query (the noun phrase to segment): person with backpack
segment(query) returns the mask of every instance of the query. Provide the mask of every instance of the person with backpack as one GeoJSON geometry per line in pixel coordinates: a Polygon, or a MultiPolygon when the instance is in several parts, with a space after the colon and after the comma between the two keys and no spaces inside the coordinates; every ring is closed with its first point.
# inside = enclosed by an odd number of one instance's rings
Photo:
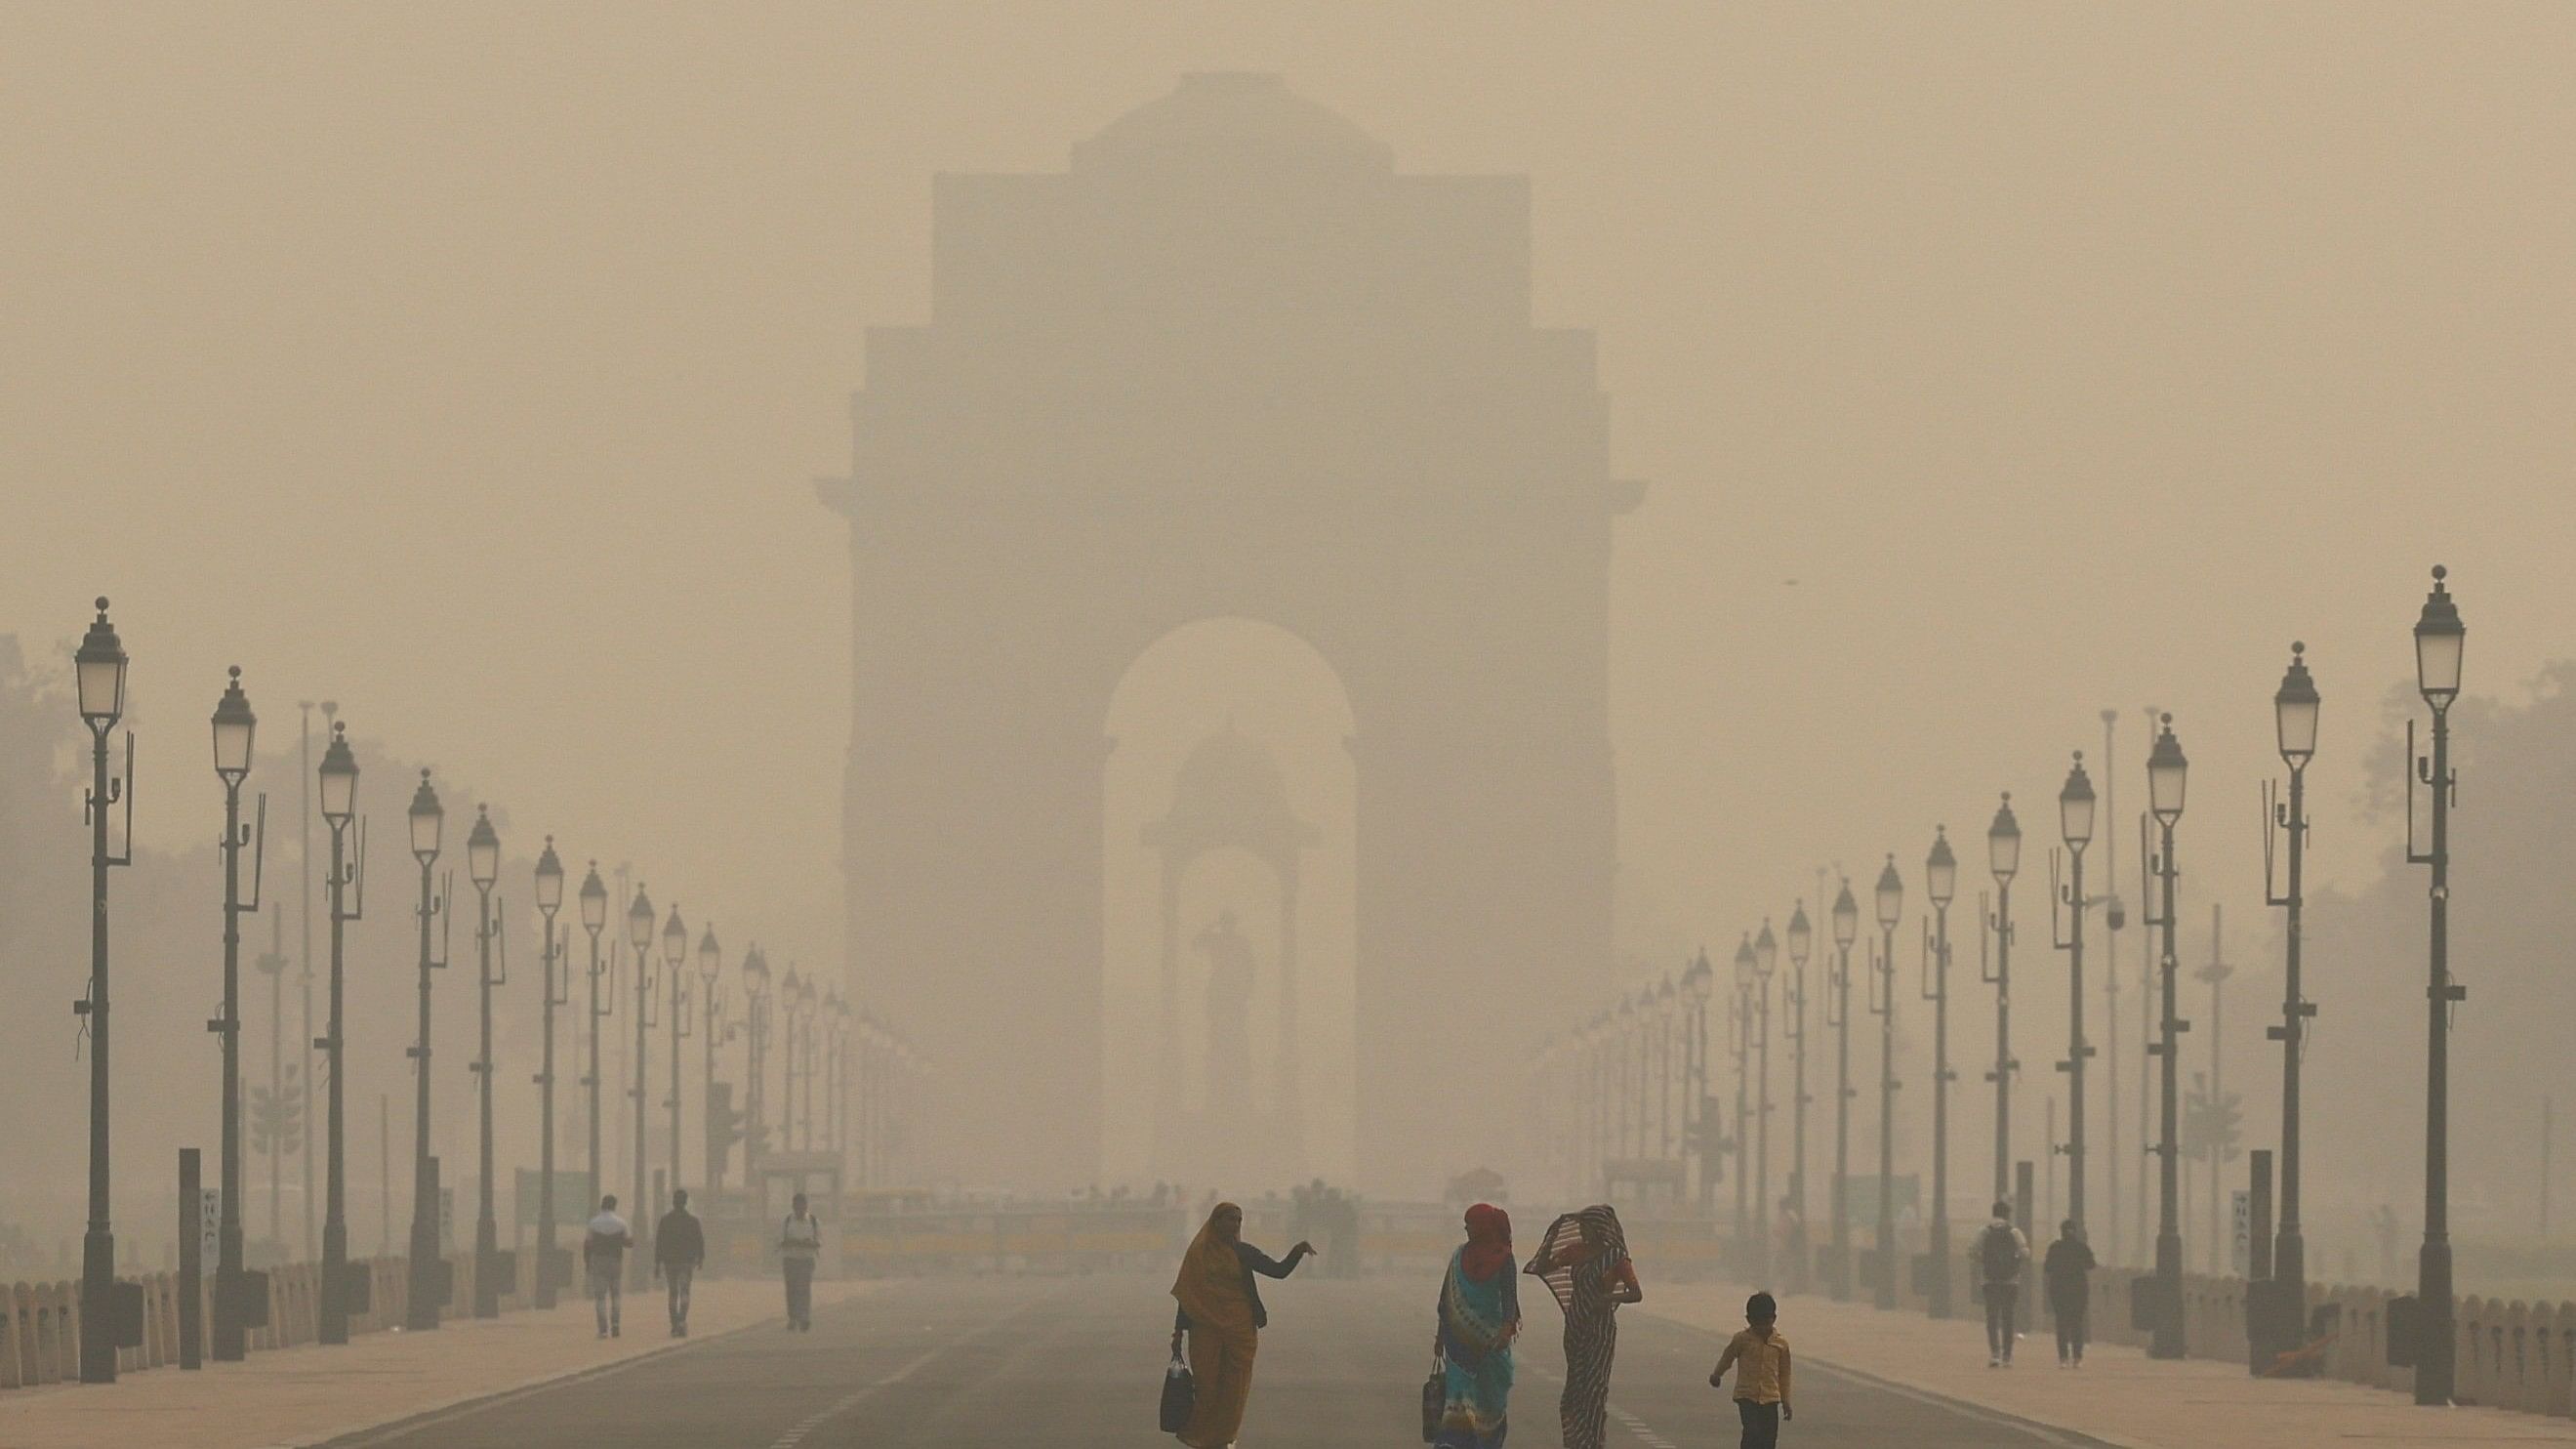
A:
{"type": "Polygon", "coordinates": [[[622,1334],[622,1276],[625,1251],[634,1245],[629,1225],[616,1211],[618,1200],[613,1194],[603,1197],[599,1211],[587,1225],[583,1254],[597,1321],[598,1337],[605,1339],[622,1334]]]}
{"type": "Polygon", "coordinates": [[[789,1331],[810,1331],[812,1286],[823,1238],[819,1221],[810,1214],[808,1197],[802,1192],[793,1195],[790,1215],[783,1221],[779,1246],[784,1281],[789,1331]]]}
{"type": "Polygon", "coordinates": [[[2094,1255],[2073,1218],[2062,1222],[2060,1238],[2050,1245],[2041,1268],[2055,1326],[2060,1368],[2081,1367],[2088,1335],[2089,1299],[2089,1275],[2097,1263],[2094,1255]]]}
{"type": "Polygon", "coordinates": [[[688,1210],[688,1191],[675,1189],[672,1195],[673,1208],[658,1223],[654,1240],[656,1271],[666,1280],[671,1337],[686,1337],[693,1279],[705,1260],[705,1244],[701,1221],[688,1210]]]}
{"type": "Polygon", "coordinates": [[[2026,1237],[2011,1221],[2011,1205],[1999,1200],[1993,1204],[1993,1218],[1978,1236],[1976,1252],[1983,1283],[1990,1354],[1989,1367],[2010,1366],[2017,1331],[2016,1316],[2021,1290],[2021,1274],[2030,1254],[2026,1237]]]}

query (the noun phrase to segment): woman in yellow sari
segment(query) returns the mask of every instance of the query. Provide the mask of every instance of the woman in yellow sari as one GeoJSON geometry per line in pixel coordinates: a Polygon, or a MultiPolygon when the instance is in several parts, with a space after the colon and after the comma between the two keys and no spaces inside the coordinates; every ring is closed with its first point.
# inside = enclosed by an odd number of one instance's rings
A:
{"type": "Polygon", "coordinates": [[[1219,1203],[1186,1251],[1171,1293],[1178,1302],[1172,1342],[1176,1354],[1187,1334],[1189,1363],[1197,1388],[1191,1420],[1176,1436],[1188,1449],[1225,1449],[1236,1440],[1248,1401],[1259,1330],[1267,1325],[1267,1316],[1255,1284],[1254,1273],[1283,1280],[1314,1250],[1308,1242],[1298,1242],[1282,1262],[1241,1241],[1242,1211],[1232,1203],[1219,1203]]]}

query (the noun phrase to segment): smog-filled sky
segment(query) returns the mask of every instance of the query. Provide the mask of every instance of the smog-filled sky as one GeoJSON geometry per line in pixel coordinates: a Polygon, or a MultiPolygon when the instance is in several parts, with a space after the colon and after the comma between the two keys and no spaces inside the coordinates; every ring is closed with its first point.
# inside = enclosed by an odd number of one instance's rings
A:
{"type": "MultiPolygon", "coordinates": [[[[869,385],[866,329],[931,321],[933,177],[1065,171],[1075,145],[1199,71],[1266,71],[1391,147],[1397,173],[1528,176],[1533,324],[1594,332],[1613,476],[1646,488],[1611,531],[1608,722],[1617,773],[1617,962],[1569,963],[1561,1017],[1788,910],[1836,862],[1864,888],[1890,850],[1912,889],[1943,821],[1976,892],[1997,791],[2014,790],[2029,837],[2021,957],[2062,998],[2039,882],[2069,750],[2117,793],[2115,890],[2134,905],[2148,705],[2170,710],[2194,768],[2182,839],[2186,966],[2206,960],[2209,905],[2223,901],[2240,974],[2229,1067],[2258,1146],[2272,1133],[2259,1004],[2278,995],[2257,786],[2276,770],[2269,697],[2298,638],[2326,696],[2309,884],[2318,892],[2409,891],[2388,736],[2430,564],[2448,564],[2468,629],[2468,692],[2515,708],[2571,642],[2576,107],[2576,12],[2558,5],[1243,7],[1023,5],[14,7],[0,17],[0,481],[0,629],[53,669],[105,592],[131,655],[141,843],[200,851],[218,829],[203,718],[236,663],[260,711],[275,890],[291,901],[296,701],[329,699],[389,763],[361,787],[378,831],[396,832],[413,760],[495,802],[517,871],[552,831],[571,865],[631,863],[663,905],[807,963],[843,956],[842,798],[854,691],[850,530],[812,486],[852,471],[852,394],[869,385]],[[2099,771],[2103,708],[2121,711],[2113,772],[2099,771]]],[[[1220,649],[1190,677],[1119,697],[1162,733],[1110,811],[1113,1011],[1148,1001],[1154,877],[1131,831],[1162,809],[1171,762],[1228,716],[1211,701],[1276,673],[1220,649]]],[[[1349,994],[1348,769],[1330,750],[1348,706],[1325,689],[1242,728],[1305,750],[1286,775],[1327,829],[1310,950],[1338,1012],[1349,994]]],[[[2464,950],[2460,1059],[2503,1053],[2512,1016],[2567,1019],[2563,974],[2464,950]]],[[[2321,1057],[2378,1036],[2420,1052],[2420,989],[2364,998],[2320,958],[2321,1057]]],[[[77,959],[47,956],[1,975],[27,1044],[63,1058],[77,959]]],[[[2529,1175],[2500,1163],[2529,1113],[2524,1100],[2463,1125],[2462,1190],[2505,1213],[2529,1175]]],[[[376,950],[399,970],[405,869],[385,833],[376,950]]],[[[2463,850],[2521,782],[2481,775],[2464,738],[2463,850]]],[[[2026,1122],[2035,1131],[2061,999],[2030,1006],[2026,1122]]],[[[2414,1140],[2405,1095],[2320,1141],[2414,1140]]],[[[2420,964],[2420,909],[2350,938],[2420,964]]],[[[1143,1170],[1134,1112],[1106,1129],[1112,1171],[1143,1170]]],[[[2358,1184],[2416,1168],[2325,1157],[2314,1171],[2358,1184]]],[[[2465,923],[2495,897],[2465,872],[2454,893],[2465,923]]],[[[1974,992],[1972,908],[1959,909],[1963,991],[1974,992]]],[[[81,901],[30,901],[76,937],[81,901]]],[[[1988,1051],[1969,1005],[1953,1051],[1988,1051]]],[[[2134,1126],[2135,1056],[2116,1090],[2134,1126]]],[[[1319,1163],[1350,1171],[1345,1130],[1319,1163]]]]}

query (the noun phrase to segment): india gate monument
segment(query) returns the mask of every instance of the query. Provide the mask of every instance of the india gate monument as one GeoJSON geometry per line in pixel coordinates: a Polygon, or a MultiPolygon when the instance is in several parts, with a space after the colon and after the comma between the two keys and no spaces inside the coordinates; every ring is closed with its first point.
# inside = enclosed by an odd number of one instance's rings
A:
{"type": "Polygon", "coordinates": [[[1262,783],[1258,719],[1202,750],[1197,781],[1166,779],[1150,830],[1103,836],[1111,697],[1132,664],[1172,632],[1207,620],[1255,620],[1301,639],[1338,676],[1349,711],[1353,1121],[1360,1188],[1423,1199],[1460,1171],[1526,1162],[1516,1062],[1611,979],[1615,863],[1614,767],[1607,731],[1607,590],[1613,522],[1643,491],[1608,474],[1608,414],[1589,332],[1532,324],[1531,189],[1523,176],[1403,174],[1382,142],[1266,74],[1195,74],[1076,145],[1064,172],[936,177],[928,320],[869,331],[848,476],[818,486],[849,527],[855,685],[844,804],[849,971],[963,1088],[935,1091],[916,1151],[935,1177],[1057,1191],[1098,1181],[1111,1065],[1152,1078],[1158,1170],[1202,1187],[1281,1188],[1303,1165],[1296,903],[1311,806],[1262,783]],[[1157,958],[1107,960],[1103,893],[1114,851],[1168,876],[1157,958]],[[1172,902],[1196,852],[1241,848],[1268,864],[1280,903],[1185,917],[1172,902]],[[1278,1164],[1273,1180],[1191,1171],[1211,1104],[1278,1164]],[[1104,1030],[1104,984],[1115,970],[1159,981],[1152,1031],[1104,1030]]]}

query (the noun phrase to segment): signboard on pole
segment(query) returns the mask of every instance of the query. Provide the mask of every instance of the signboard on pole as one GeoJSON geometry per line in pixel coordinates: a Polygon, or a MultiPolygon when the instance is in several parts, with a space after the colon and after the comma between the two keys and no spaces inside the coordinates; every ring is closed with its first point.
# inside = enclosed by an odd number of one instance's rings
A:
{"type": "Polygon", "coordinates": [[[2234,1272],[2241,1277],[2248,1273],[2250,1257],[2251,1227],[2251,1205],[2249,1191],[2239,1188],[2232,1193],[2231,1260],[2234,1272]]]}
{"type": "Polygon", "coordinates": [[[221,1190],[217,1188],[201,1188],[199,1193],[198,1232],[202,1262],[210,1265],[219,1262],[220,1255],[221,1190]]]}

